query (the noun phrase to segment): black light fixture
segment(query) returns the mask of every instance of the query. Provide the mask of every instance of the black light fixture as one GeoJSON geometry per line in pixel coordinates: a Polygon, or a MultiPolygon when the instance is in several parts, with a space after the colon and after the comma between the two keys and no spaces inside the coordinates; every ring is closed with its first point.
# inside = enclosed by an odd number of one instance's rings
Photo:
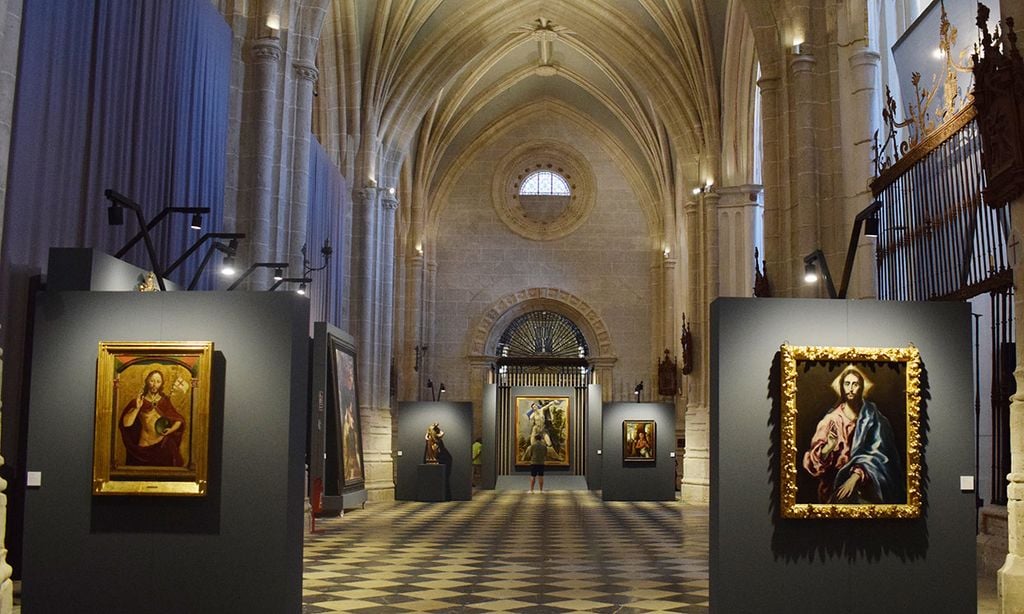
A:
{"type": "MultiPolygon", "coordinates": [[[[190,228],[197,230],[201,229],[202,223],[202,214],[207,214],[211,211],[209,207],[166,207],[150,220],[145,227],[146,232],[151,231],[165,218],[171,213],[177,213],[192,214],[190,224],[190,228]]],[[[114,253],[115,257],[120,258],[126,254],[135,244],[143,238],[141,231],[133,237],[120,249],[114,253]]],[[[108,220],[112,212],[108,210],[108,220]]]]}
{"type": "Polygon", "coordinates": [[[311,283],[312,279],[308,277],[287,277],[275,281],[273,285],[267,291],[274,291],[284,283],[300,283],[299,287],[296,291],[299,295],[304,295],[306,290],[306,284],[311,283]]]}
{"type": "Polygon", "coordinates": [[[428,378],[426,385],[426,389],[427,387],[431,392],[432,401],[436,401],[436,396],[434,386],[434,384],[431,379],[428,378]]]}
{"type": "Polygon", "coordinates": [[[879,227],[879,220],[876,214],[864,220],[864,236],[874,238],[878,237],[879,227]]]}
{"type": "Polygon", "coordinates": [[[196,286],[209,261],[217,250],[225,254],[221,267],[221,274],[225,276],[233,276],[235,273],[233,266],[234,259],[238,244],[238,239],[232,239],[227,245],[218,241],[213,242],[200,263],[194,276],[186,289],[193,290],[196,286]]]}
{"type": "Polygon", "coordinates": [[[134,212],[140,228],[140,235],[145,244],[150,261],[160,291],[166,291],[166,285],[164,281],[165,272],[160,267],[152,241],[148,231],[149,227],[142,212],[142,207],[127,197],[111,189],[104,190],[104,196],[111,202],[108,211],[108,223],[112,225],[123,225],[123,208],[129,208],[134,212]]]}
{"type": "Polygon", "coordinates": [[[812,262],[805,262],[804,282],[809,284],[816,282],[818,279],[817,266],[812,262]]]}
{"type": "Polygon", "coordinates": [[[246,234],[242,233],[212,232],[214,233],[205,233],[176,260],[167,267],[166,274],[169,274],[183,264],[202,244],[211,239],[228,239],[233,241],[231,249],[232,253],[225,257],[225,262],[234,261],[234,251],[237,247],[237,240],[245,238],[246,234]]]}
{"type": "Polygon", "coordinates": [[[642,390],[643,392],[644,386],[642,379],[635,387],[633,392],[636,398],[636,402],[640,403],[640,397],[642,390]]]}
{"type": "Polygon", "coordinates": [[[234,289],[246,278],[250,275],[258,268],[273,268],[275,271],[274,277],[275,281],[281,281],[284,279],[283,274],[283,269],[289,266],[287,262],[258,262],[253,264],[225,290],[230,291],[234,289]]]}
{"type": "Polygon", "coordinates": [[[804,258],[805,270],[805,282],[810,284],[818,281],[820,275],[824,279],[829,298],[838,298],[837,293],[832,280],[825,255],[820,249],[816,249],[810,254],[804,258]]]}
{"type": "Polygon", "coordinates": [[[446,392],[446,388],[444,383],[442,382],[440,385],[437,400],[441,400],[442,395],[446,392]]]}
{"type": "Polygon", "coordinates": [[[108,225],[115,226],[119,226],[124,224],[124,219],[123,208],[119,205],[112,201],[107,211],[108,217],[108,225]]]}

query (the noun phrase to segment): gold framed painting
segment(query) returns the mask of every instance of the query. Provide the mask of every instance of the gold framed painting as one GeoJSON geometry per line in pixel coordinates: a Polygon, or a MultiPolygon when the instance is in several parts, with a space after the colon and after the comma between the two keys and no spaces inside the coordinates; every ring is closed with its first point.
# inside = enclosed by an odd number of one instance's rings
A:
{"type": "Polygon", "coordinates": [[[538,435],[547,447],[545,466],[569,466],[569,450],[570,396],[516,396],[515,401],[515,465],[520,466],[528,466],[532,464],[531,447],[538,435]]]}
{"type": "Polygon", "coordinates": [[[93,493],[97,495],[147,495],[204,496],[207,490],[209,416],[213,342],[100,342],[98,355],[93,466],[93,493]]]}
{"type": "Polygon", "coordinates": [[[781,346],[781,455],[780,488],[782,517],[791,518],[915,518],[921,515],[920,354],[914,346],[893,348],[781,346]]]}
{"type": "Polygon", "coordinates": [[[656,459],[656,422],[652,420],[624,420],[622,425],[623,431],[623,461],[630,463],[654,463],[656,459]]]}

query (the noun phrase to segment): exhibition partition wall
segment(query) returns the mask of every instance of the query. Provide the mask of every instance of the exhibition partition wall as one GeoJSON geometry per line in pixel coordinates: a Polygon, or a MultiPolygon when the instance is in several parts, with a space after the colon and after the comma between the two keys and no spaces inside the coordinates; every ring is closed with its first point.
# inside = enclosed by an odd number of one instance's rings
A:
{"type": "Polygon", "coordinates": [[[970,305],[950,302],[908,303],[865,301],[729,298],[714,301],[711,312],[711,423],[710,604],[712,611],[789,611],[822,608],[833,612],[976,611],[975,494],[969,484],[975,472],[971,330],[970,305]]]}
{"type": "Polygon", "coordinates": [[[443,439],[444,447],[450,455],[450,471],[446,477],[447,491],[442,500],[470,500],[472,496],[472,404],[464,402],[407,402],[399,403],[397,417],[397,447],[396,451],[397,473],[395,496],[396,500],[420,500],[418,485],[421,480],[420,467],[423,463],[427,428],[436,422],[444,433],[443,439]]]}
{"type": "MultiPolygon", "coordinates": [[[[298,613],[301,609],[304,472],[308,369],[308,300],[293,293],[243,292],[45,292],[39,295],[35,317],[27,466],[31,483],[26,496],[23,602],[26,611],[145,612],[155,613],[261,611],[298,613]],[[153,467],[120,466],[122,474],[146,473],[151,481],[141,483],[163,496],[132,494],[93,495],[95,475],[111,468],[94,457],[94,424],[98,424],[97,398],[115,399],[103,405],[109,430],[95,437],[96,449],[123,450],[129,441],[123,429],[139,384],[98,379],[98,347],[101,342],[144,342],[158,348],[170,342],[213,342],[212,364],[191,381],[191,388],[209,394],[197,413],[208,412],[208,432],[198,433],[185,417],[180,429],[192,441],[187,448],[204,462],[207,478],[204,495],[178,496],[177,462],[152,461],[153,467]]],[[[189,392],[188,376],[167,380],[166,393],[189,392]]],[[[173,417],[168,425],[156,420],[155,431],[166,439],[177,426],[173,417]]],[[[113,364],[116,374],[120,364],[104,355],[99,364],[101,374],[113,364]]],[[[110,470],[111,486],[122,486],[110,470]]]]}
{"type": "Polygon", "coordinates": [[[601,483],[603,500],[642,501],[675,501],[675,410],[673,404],[653,403],[619,402],[605,405],[601,411],[603,427],[601,483]]]}
{"type": "Polygon", "coordinates": [[[343,331],[325,322],[314,322],[311,365],[312,383],[310,403],[309,434],[309,489],[311,500],[317,491],[321,497],[319,511],[338,512],[365,504],[367,499],[361,423],[358,407],[357,351],[354,339],[343,331]]]}

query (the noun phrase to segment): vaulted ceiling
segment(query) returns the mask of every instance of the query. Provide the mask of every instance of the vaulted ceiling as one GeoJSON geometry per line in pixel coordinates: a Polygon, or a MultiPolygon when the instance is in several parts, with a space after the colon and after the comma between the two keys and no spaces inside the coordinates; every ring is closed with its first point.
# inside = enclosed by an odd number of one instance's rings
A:
{"type": "MultiPolygon", "coordinates": [[[[358,34],[343,43],[359,54],[362,73],[344,75],[345,83],[359,83],[358,91],[347,91],[337,108],[362,109],[361,116],[348,116],[347,134],[371,134],[385,151],[398,152],[403,161],[416,157],[417,179],[424,186],[436,185],[442,169],[499,120],[526,106],[544,101],[570,108],[602,128],[653,184],[669,189],[679,168],[699,156],[715,156],[720,148],[719,80],[723,34],[728,2],[697,0],[351,0],[333,3],[334,24],[350,24],[358,34]]],[[[343,26],[325,27],[324,37],[341,41],[343,26]]]]}

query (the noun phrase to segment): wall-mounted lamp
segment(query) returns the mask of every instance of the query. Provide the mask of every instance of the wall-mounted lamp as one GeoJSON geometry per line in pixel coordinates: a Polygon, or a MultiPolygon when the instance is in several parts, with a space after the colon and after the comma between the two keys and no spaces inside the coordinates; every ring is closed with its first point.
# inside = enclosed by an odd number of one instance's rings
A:
{"type": "Polygon", "coordinates": [[[439,387],[437,400],[440,401],[442,397],[442,396],[446,391],[446,387],[444,383],[442,382],[439,387]]]}
{"type": "Polygon", "coordinates": [[[644,386],[642,379],[634,388],[634,394],[636,398],[636,402],[640,403],[640,397],[642,390],[643,392],[644,386]]]}
{"type": "Polygon", "coordinates": [[[710,192],[712,190],[714,183],[712,179],[708,179],[704,185],[696,187],[692,190],[693,195],[698,195],[710,192]]]}
{"type": "Polygon", "coordinates": [[[669,258],[671,253],[671,249],[669,247],[665,247],[663,251],[663,255],[665,258],[669,258]]]}
{"type": "Polygon", "coordinates": [[[285,283],[299,283],[299,287],[295,290],[297,294],[305,295],[306,293],[307,284],[312,282],[312,279],[308,277],[293,277],[289,278],[283,278],[276,281],[274,283],[267,291],[275,291],[280,286],[285,283]]]}
{"type": "Polygon", "coordinates": [[[837,298],[837,294],[831,276],[825,256],[820,249],[816,250],[804,258],[805,270],[805,275],[804,279],[806,283],[814,283],[818,281],[819,275],[824,279],[829,298],[837,298]]]}
{"type": "Polygon", "coordinates": [[[280,30],[280,15],[276,13],[271,13],[267,15],[266,22],[266,26],[270,29],[276,31],[280,30]]]}
{"type": "Polygon", "coordinates": [[[288,263],[282,262],[259,262],[253,264],[225,290],[230,291],[234,289],[246,278],[250,275],[258,268],[274,268],[274,281],[282,281],[284,278],[283,273],[283,269],[289,267],[288,263]]]}
{"type": "Polygon", "coordinates": [[[389,195],[395,196],[396,190],[394,187],[389,187],[388,190],[389,195]]]}
{"type": "Polygon", "coordinates": [[[793,42],[792,51],[794,55],[803,55],[809,52],[808,45],[803,39],[798,37],[799,38],[794,38],[793,42]]]}

